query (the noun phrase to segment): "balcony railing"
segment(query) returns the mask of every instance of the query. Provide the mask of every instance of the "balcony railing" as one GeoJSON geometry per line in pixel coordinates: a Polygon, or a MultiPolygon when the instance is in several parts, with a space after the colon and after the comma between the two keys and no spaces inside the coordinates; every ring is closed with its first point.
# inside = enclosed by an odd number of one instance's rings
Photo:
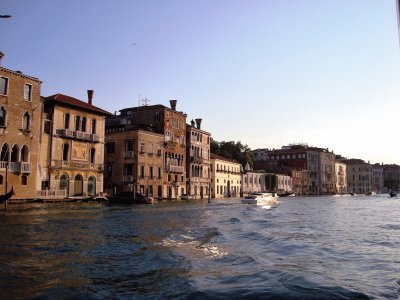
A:
{"type": "Polygon", "coordinates": [[[94,142],[99,142],[100,138],[99,140],[99,135],[97,134],[91,134],[91,141],[94,142]]]}
{"type": "Polygon", "coordinates": [[[7,168],[7,161],[0,161],[0,169],[3,169],[7,168]]]}
{"type": "Polygon", "coordinates": [[[194,163],[198,163],[199,164],[203,163],[203,158],[199,157],[191,156],[190,158],[190,162],[194,163]]]}
{"type": "Polygon", "coordinates": [[[20,163],[18,162],[12,162],[11,161],[9,170],[12,172],[20,172],[20,163]]]}
{"type": "Polygon", "coordinates": [[[31,163],[29,162],[21,162],[21,173],[30,173],[31,171],[31,163]]]}
{"type": "Polygon", "coordinates": [[[94,164],[87,162],[77,162],[58,160],[52,160],[51,167],[57,169],[67,169],[84,170],[88,170],[103,171],[104,169],[104,164],[94,164]]]}
{"type": "Polygon", "coordinates": [[[57,133],[59,136],[73,138],[74,136],[74,131],[67,129],[59,129],[58,128],[57,133]]]}
{"type": "Polygon", "coordinates": [[[167,165],[166,167],[166,171],[169,172],[182,173],[184,172],[184,168],[183,166],[167,165]]]}
{"type": "Polygon", "coordinates": [[[67,194],[66,195],[66,190],[42,190],[37,192],[37,197],[40,198],[65,198],[67,194]]]}
{"type": "Polygon", "coordinates": [[[123,182],[134,182],[135,176],[131,175],[124,175],[123,178],[123,182]]]}
{"type": "Polygon", "coordinates": [[[124,158],[134,158],[134,151],[124,151],[124,158]]]}

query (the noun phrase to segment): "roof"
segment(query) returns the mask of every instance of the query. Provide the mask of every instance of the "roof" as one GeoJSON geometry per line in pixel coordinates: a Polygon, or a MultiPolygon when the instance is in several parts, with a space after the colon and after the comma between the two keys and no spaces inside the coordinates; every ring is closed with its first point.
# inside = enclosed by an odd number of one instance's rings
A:
{"type": "Polygon", "coordinates": [[[55,95],[44,97],[44,101],[52,101],[58,104],[74,107],[107,116],[112,114],[102,109],[88,103],[72,97],[61,94],[55,94],[55,95]]]}
{"type": "Polygon", "coordinates": [[[29,76],[24,74],[20,71],[16,71],[5,68],[0,66],[0,70],[15,75],[29,79],[33,81],[35,81],[41,83],[41,82],[38,78],[31,76],[29,76]]]}
{"type": "Polygon", "coordinates": [[[160,104],[155,104],[157,105],[146,105],[128,108],[125,108],[118,111],[122,114],[129,112],[127,111],[130,111],[137,112],[149,110],[162,109],[177,113],[185,116],[186,118],[186,114],[185,113],[181,111],[173,110],[170,108],[160,104]]]}
{"type": "Polygon", "coordinates": [[[210,159],[215,159],[231,162],[239,164],[237,161],[230,159],[227,158],[220,155],[214,153],[210,153],[210,159]]]}

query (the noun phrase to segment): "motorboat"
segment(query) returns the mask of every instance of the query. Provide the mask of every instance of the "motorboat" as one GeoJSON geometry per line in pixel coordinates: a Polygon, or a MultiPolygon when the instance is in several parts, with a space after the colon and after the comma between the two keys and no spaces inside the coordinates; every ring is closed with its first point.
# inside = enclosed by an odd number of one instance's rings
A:
{"type": "Polygon", "coordinates": [[[368,196],[372,196],[376,195],[376,192],[372,191],[369,191],[365,194],[368,196]]]}
{"type": "Polygon", "coordinates": [[[278,204],[278,200],[276,200],[280,197],[275,193],[253,193],[248,196],[247,196],[243,199],[241,199],[241,203],[245,204],[264,205],[268,205],[270,206],[278,204]]]}
{"type": "Polygon", "coordinates": [[[391,198],[396,197],[397,197],[398,194],[396,192],[392,191],[389,193],[389,194],[391,198]]]}

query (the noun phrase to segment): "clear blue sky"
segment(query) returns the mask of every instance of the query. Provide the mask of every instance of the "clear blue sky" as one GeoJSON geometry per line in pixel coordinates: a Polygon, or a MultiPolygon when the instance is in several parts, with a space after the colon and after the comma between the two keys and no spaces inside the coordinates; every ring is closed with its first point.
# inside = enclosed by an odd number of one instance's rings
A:
{"type": "Polygon", "coordinates": [[[395,0],[228,0],[161,0],[157,1],[45,0],[32,1],[2,0],[0,4],[0,14],[12,14],[12,19],[0,19],[1,50],[6,55],[1,65],[39,78],[43,81],[42,96],[61,93],[85,100],[87,89],[95,89],[94,104],[111,112],[127,107],[136,106],[140,97],[151,99],[150,104],[161,104],[169,106],[169,99],[178,99],[177,109],[188,113],[188,120],[203,117],[203,129],[209,131],[217,141],[239,140],[253,148],[276,148],[296,142],[327,148],[349,158],[360,158],[368,161],[400,164],[400,53],[395,0]]]}

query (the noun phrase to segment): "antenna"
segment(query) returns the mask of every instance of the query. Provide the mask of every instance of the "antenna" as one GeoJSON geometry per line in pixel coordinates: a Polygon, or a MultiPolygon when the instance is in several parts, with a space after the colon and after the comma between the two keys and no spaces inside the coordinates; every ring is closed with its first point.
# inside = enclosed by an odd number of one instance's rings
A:
{"type": "Polygon", "coordinates": [[[143,98],[142,100],[141,98],[141,106],[148,106],[150,102],[151,101],[147,98],[143,98]]]}

